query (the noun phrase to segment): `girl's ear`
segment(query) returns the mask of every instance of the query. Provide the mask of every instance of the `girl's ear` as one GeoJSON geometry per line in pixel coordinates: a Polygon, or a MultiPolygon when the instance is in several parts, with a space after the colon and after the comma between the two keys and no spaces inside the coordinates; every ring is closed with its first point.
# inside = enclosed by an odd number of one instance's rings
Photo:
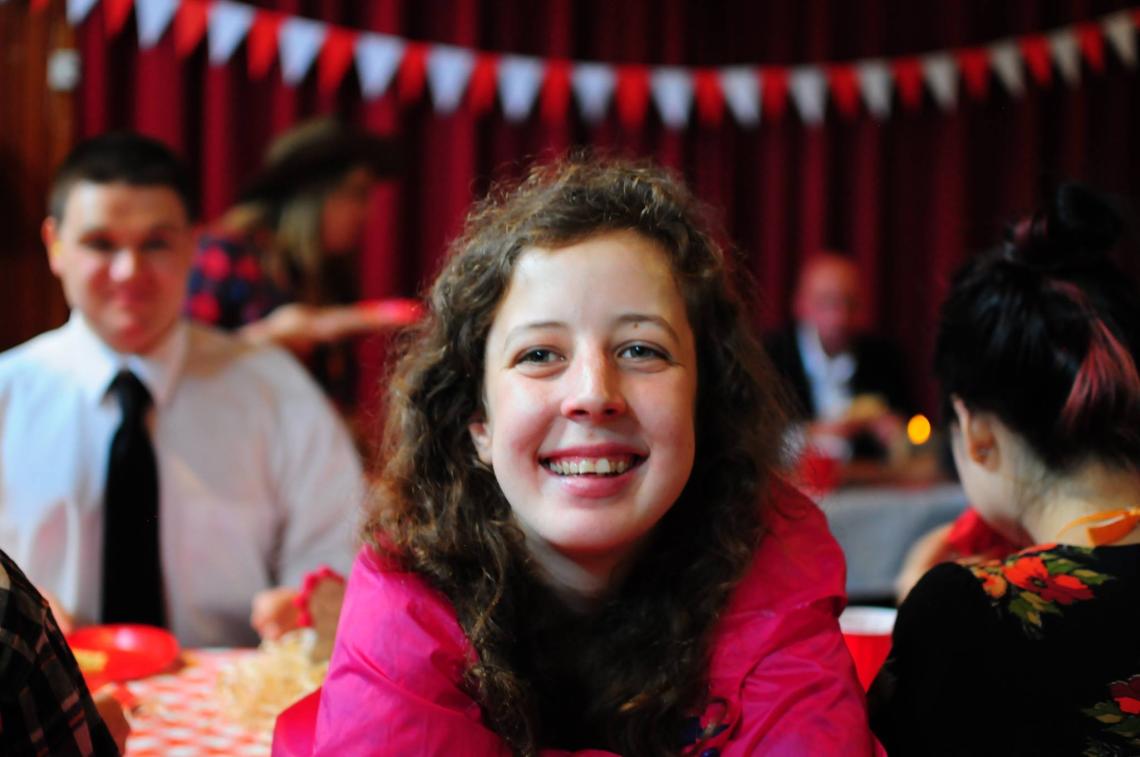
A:
{"type": "Polygon", "coordinates": [[[960,431],[964,452],[973,462],[989,470],[995,470],[1000,464],[1000,449],[994,425],[997,421],[990,413],[976,411],[970,408],[956,395],[952,395],[951,400],[960,431]]]}
{"type": "Polygon", "coordinates": [[[490,422],[481,417],[471,422],[468,427],[471,437],[479,459],[482,463],[490,467],[492,466],[492,430],[490,422]]]}

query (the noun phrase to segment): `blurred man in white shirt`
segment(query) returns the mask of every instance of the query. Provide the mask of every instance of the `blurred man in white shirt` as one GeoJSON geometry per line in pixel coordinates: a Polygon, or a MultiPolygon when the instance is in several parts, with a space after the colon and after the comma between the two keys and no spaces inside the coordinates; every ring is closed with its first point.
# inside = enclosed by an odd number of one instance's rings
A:
{"type": "Polygon", "coordinates": [[[191,227],[193,201],[185,169],[165,146],[135,134],[98,136],[76,147],[57,174],[43,231],[52,271],[59,278],[73,313],[65,325],[0,355],[0,543],[52,601],[62,626],[103,621],[105,492],[112,439],[124,414],[110,389],[117,376],[127,370],[142,383],[147,400],[145,421],[157,470],[157,550],[165,622],[185,645],[245,644],[281,633],[296,622],[295,590],[304,574],[324,564],[344,572],[353,558],[352,531],[363,486],[359,460],[345,429],[315,384],[290,356],[274,348],[255,348],[217,332],[185,323],[180,316],[193,250],[191,227]]]}

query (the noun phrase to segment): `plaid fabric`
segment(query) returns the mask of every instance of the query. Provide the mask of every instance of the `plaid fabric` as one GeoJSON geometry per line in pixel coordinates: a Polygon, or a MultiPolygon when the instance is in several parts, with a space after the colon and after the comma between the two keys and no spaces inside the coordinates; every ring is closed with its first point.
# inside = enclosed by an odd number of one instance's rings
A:
{"type": "Polygon", "coordinates": [[[98,714],[74,657],[52,615],[46,601],[5,553],[0,549],[0,753],[8,757],[70,757],[74,755],[119,755],[118,751],[107,728],[98,714]]]}

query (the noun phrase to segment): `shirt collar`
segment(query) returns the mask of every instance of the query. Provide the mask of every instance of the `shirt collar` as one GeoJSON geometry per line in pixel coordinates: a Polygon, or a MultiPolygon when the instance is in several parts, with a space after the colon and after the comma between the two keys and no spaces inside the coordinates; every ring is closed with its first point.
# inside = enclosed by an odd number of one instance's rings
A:
{"type": "Polygon", "coordinates": [[[854,355],[848,350],[833,356],[827,355],[822,346],[817,330],[809,324],[801,323],[797,327],[797,340],[805,372],[810,376],[844,382],[850,379],[855,369],[854,355]]]}
{"type": "Polygon", "coordinates": [[[119,371],[127,369],[133,372],[148,389],[157,408],[169,403],[185,362],[189,339],[188,329],[184,321],[179,320],[166,338],[152,351],[144,355],[118,353],[106,344],[91,328],[82,313],[74,310],[64,328],[74,350],[75,364],[80,367],[77,378],[84,391],[97,403],[103,399],[112,381],[119,371]]]}

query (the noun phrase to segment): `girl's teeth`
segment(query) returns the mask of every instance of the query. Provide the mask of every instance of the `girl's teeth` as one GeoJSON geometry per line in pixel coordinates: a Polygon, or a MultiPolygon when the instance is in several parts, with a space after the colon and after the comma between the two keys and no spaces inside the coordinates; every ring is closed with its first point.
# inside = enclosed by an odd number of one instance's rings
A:
{"type": "Polygon", "coordinates": [[[628,470],[632,463],[629,458],[610,459],[606,458],[584,458],[578,459],[551,460],[548,467],[557,475],[582,475],[586,474],[605,475],[618,475],[628,470]]]}

